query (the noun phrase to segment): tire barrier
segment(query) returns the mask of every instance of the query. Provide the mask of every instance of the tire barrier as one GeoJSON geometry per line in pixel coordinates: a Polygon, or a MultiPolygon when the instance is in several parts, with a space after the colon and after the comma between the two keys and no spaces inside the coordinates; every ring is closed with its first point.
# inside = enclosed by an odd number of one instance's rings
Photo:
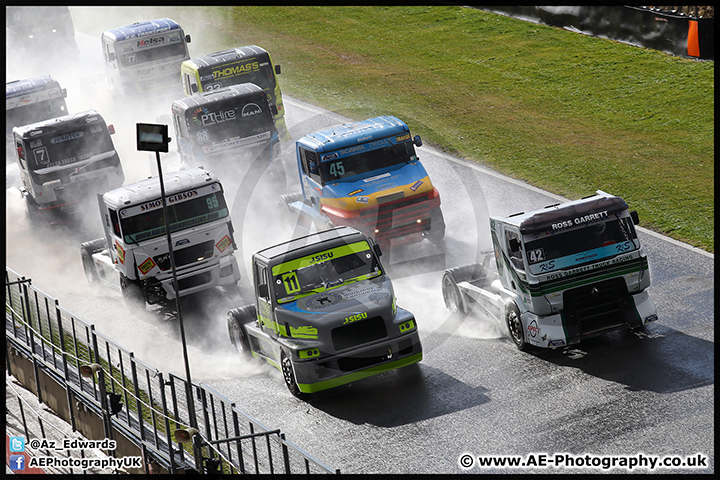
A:
{"type": "Polygon", "coordinates": [[[588,6],[504,6],[480,7],[480,9],[532,22],[545,24],[589,35],[665,52],[673,55],[714,61],[714,18],[695,18],[685,15],[633,6],[609,5],[590,5],[588,6]]]}
{"type": "Polygon", "coordinates": [[[207,385],[192,383],[188,389],[187,380],[171,373],[166,374],[142,361],[88,324],[60,306],[58,300],[32,286],[32,282],[6,267],[6,371],[37,396],[38,401],[46,405],[83,437],[92,440],[111,439],[116,447],[105,454],[114,458],[142,458],[141,467],[128,469],[128,473],[238,473],[247,475],[264,474],[340,474],[339,470],[331,469],[286,439],[281,430],[271,430],[237,407],[228,399],[207,385]],[[195,411],[195,418],[190,418],[190,411],[195,411]],[[192,401],[195,408],[188,408],[192,401]]]}

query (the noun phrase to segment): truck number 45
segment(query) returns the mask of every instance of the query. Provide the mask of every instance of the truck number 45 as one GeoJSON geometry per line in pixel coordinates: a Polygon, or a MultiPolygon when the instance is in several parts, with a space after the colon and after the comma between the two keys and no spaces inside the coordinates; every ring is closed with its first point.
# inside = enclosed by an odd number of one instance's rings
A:
{"type": "Polygon", "coordinates": [[[345,174],[345,170],[341,160],[337,162],[334,162],[330,164],[330,168],[329,170],[330,174],[334,177],[341,177],[345,174]]]}

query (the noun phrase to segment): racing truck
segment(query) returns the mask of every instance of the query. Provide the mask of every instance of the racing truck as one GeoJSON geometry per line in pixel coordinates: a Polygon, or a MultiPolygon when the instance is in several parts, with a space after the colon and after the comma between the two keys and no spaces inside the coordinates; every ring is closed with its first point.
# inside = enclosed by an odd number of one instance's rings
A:
{"type": "Polygon", "coordinates": [[[191,166],[205,165],[214,170],[224,167],[247,169],[255,159],[260,158],[265,166],[284,183],[284,171],[279,159],[280,149],[278,134],[273,115],[276,109],[270,105],[264,90],[253,83],[245,83],[197,94],[172,102],[172,113],[181,164],[191,166]]]}
{"type": "MultiPolygon", "coordinates": [[[[90,284],[100,283],[119,288],[130,311],[138,315],[150,305],[164,305],[176,298],[163,211],[159,177],[156,176],[97,195],[105,237],[81,244],[81,256],[84,272],[90,284]]],[[[221,183],[215,175],[201,168],[192,168],[163,175],[168,221],[170,227],[179,296],[181,297],[218,286],[223,286],[234,292],[241,275],[233,253],[236,248],[233,228],[221,183]]]]}
{"type": "Polygon", "coordinates": [[[138,22],[108,30],[101,34],[101,41],[108,79],[112,89],[129,98],[154,98],[158,96],[176,98],[182,95],[180,72],[181,63],[190,58],[187,44],[191,42],[191,36],[185,34],[181,26],[170,18],[160,18],[153,20],[138,22]]]}
{"type": "Polygon", "coordinates": [[[277,77],[281,72],[281,66],[273,63],[269,53],[264,49],[256,45],[247,45],[200,56],[183,62],[181,66],[182,81],[185,94],[189,96],[201,92],[206,92],[242,83],[252,83],[259,86],[266,92],[270,105],[274,107],[273,113],[281,141],[285,142],[291,140],[284,117],[284,110],[281,90],[277,77]]]}
{"type": "Polygon", "coordinates": [[[397,305],[392,284],[380,262],[381,249],[372,239],[352,228],[343,226],[297,238],[257,252],[252,256],[252,263],[255,303],[230,310],[228,314],[228,327],[231,343],[243,355],[266,361],[281,371],[289,391],[294,395],[300,397],[419,362],[422,358],[422,350],[415,317],[397,305]]]}
{"type": "Polygon", "coordinates": [[[339,125],[304,136],[296,141],[296,157],[302,191],[283,195],[282,200],[292,213],[299,215],[298,225],[309,230],[312,224],[317,230],[340,225],[351,226],[371,237],[383,247],[416,243],[427,237],[432,243],[439,244],[445,236],[445,226],[439,192],[433,185],[414,148],[423,144],[419,135],[412,138],[408,126],[395,116],[381,116],[361,121],[339,125]]]}
{"type": "Polygon", "coordinates": [[[525,350],[530,346],[554,349],[578,343],[583,339],[618,329],[642,330],[646,324],[657,320],[656,308],[647,291],[650,284],[648,261],[633,226],[639,223],[637,212],[629,211],[627,203],[621,198],[598,190],[594,195],[530,212],[514,214],[508,217],[489,217],[493,249],[481,253],[478,263],[447,269],[442,278],[442,291],[445,305],[454,312],[468,313],[474,309],[506,326],[510,337],[519,350],[525,350]]]}
{"type": "Polygon", "coordinates": [[[11,130],[15,127],[35,123],[68,114],[65,99],[68,93],[52,76],[38,76],[6,83],[6,158],[15,160],[12,155],[13,147],[13,135],[11,130]]]}
{"type": "Polygon", "coordinates": [[[33,218],[38,215],[52,224],[73,222],[73,216],[82,210],[86,201],[91,203],[95,195],[119,187],[124,181],[123,169],[111,137],[114,132],[113,125],[108,126],[102,116],[94,110],[89,110],[71,115],[66,115],[48,120],[13,128],[13,140],[22,183],[20,190],[27,203],[29,215],[33,218]]]}

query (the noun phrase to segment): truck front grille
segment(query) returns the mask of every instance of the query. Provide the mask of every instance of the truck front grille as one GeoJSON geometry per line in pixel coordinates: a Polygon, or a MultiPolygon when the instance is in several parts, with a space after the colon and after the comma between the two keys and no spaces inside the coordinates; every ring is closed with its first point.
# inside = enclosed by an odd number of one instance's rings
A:
{"type": "MultiPolygon", "coordinates": [[[[214,243],[212,240],[182,249],[174,250],[176,268],[180,267],[212,257],[213,253],[214,243]]],[[[165,253],[154,257],[153,258],[160,269],[164,271],[171,269],[171,263],[169,253],[165,253]]]]}
{"type": "Polygon", "coordinates": [[[627,325],[626,312],[632,308],[632,300],[628,293],[624,278],[620,277],[580,287],[566,291],[563,296],[564,306],[564,318],[567,326],[576,326],[581,336],[586,336],[627,325]]]}
{"type": "Polygon", "coordinates": [[[332,340],[335,351],[339,351],[387,337],[387,332],[385,324],[382,318],[378,316],[332,329],[332,340]]]}
{"type": "Polygon", "coordinates": [[[392,358],[392,353],[389,347],[381,347],[355,355],[352,355],[338,359],[338,368],[343,372],[348,372],[367,368],[387,361],[392,358]]]}
{"type": "Polygon", "coordinates": [[[380,204],[376,207],[367,208],[360,211],[361,229],[368,233],[379,241],[390,238],[398,238],[415,233],[419,233],[430,228],[429,218],[430,214],[428,194],[419,194],[380,204]],[[422,219],[423,223],[418,223],[417,219],[422,219]],[[377,228],[378,233],[374,234],[377,228]]]}

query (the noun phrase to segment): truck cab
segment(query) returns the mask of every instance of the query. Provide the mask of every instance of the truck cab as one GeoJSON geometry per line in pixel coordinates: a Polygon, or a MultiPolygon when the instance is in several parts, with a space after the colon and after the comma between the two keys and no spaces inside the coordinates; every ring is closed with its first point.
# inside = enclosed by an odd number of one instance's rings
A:
{"type": "Polygon", "coordinates": [[[372,237],[383,246],[414,243],[426,238],[437,244],[444,238],[445,225],[440,205],[440,196],[415,152],[415,146],[422,146],[420,137],[411,138],[408,126],[394,116],[384,116],[325,129],[305,136],[296,142],[297,165],[303,198],[288,202],[289,208],[304,217],[312,219],[317,227],[349,225],[372,237]]]}
{"type": "Polygon", "coordinates": [[[380,262],[380,249],[370,238],[350,227],[339,227],[292,240],[257,252],[252,257],[253,279],[256,300],[254,305],[231,310],[228,317],[228,328],[232,343],[242,352],[249,352],[281,370],[290,391],[295,395],[320,391],[393,369],[419,362],[423,356],[415,318],[411,313],[397,306],[392,284],[380,262]]]}
{"type": "Polygon", "coordinates": [[[181,95],[180,66],[182,62],[190,58],[188,48],[191,38],[185,34],[181,26],[168,17],[153,20],[138,22],[109,30],[101,33],[101,41],[108,79],[111,88],[123,96],[131,98],[153,98],[157,96],[176,98],[181,95]]]}
{"type": "Polygon", "coordinates": [[[273,115],[274,109],[270,104],[264,90],[253,83],[244,83],[192,95],[172,103],[173,122],[182,165],[205,165],[210,168],[231,167],[246,169],[258,158],[277,175],[281,174],[284,182],[284,172],[279,160],[280,146],[278,134],[273,115]]]}
{"type": "Polygon", "coordinates": [[[26,200],[31,214],[36,211],[51,214],[51,223],[68,221],[66,214],[76,213],[84,200],[122,185],[124,178],[122,166],[111,137],[114,132],[112,125],[108,126],[101,115],[92,109],[72,115],[67,115],[44,121],[13,128],[13,139],[22,182],[21,192],[26,200]]]}
{"type": "Polygon", "coordinates": [[[203,92],[208,92],[237,84],[250,83],[257,85],[265,91],[270,105],[274,107],[275,122],[282,142],[291,140],[284,117],[284,109],[281,90],[277,77],[281,72],[281,66],[273,64],[269,53],[264,49],[256,45],[248,45],[200,56],[183,62],[181,66],[182,83],[185,95],[189,96],[203,92]]]}
{"type": "Polygon", "coordinates": [[[12,139],[12,129],[17,126],[25,125],[62,116],[67,114],[67,108],[65,100],[67,96],[67,90],[61,87],[57,80],[50,76],[38,76],[6,83],[6,137],[12,139]]]}
{"type": "Polygon", "coordinates": [[[656,309],[646,289],[651,285],[648,261],[634,227],[638,222],[637,212],[631,212],[623,199],[598,190],[595,195],[526,213],[522,212],[506,217],[491,216],[490,223],[494,263],[451,269],[445,272],[443,290],[446,304],[451,307],[455,299],[461,310],[467,310],[469,305],[479,304],[495,318],[506,323],[511,337],[518,347],[524,349],[526,345],[554,348],[577,343],[582,339],[620,328],[640,329],[657,319],[656,309]]]}
{"type": "MultiPolygon", "coordinates": [[[[159,177],[151,178],[115,189],[97,196],[105,237],[81,245],[81,253],[85,273],[90,283],[101,282],[120,287],[129,309],[136,312],[146,309],[146,305],[165,304],[175,297],[162,203],[159,177]]],[[[168,221],[170,225],[179,295],[184,296],[218,286],[224,286],[235,289],[241,276],[233,253],[236,248],[233,227],[221,184],[215,175],[200,167],[164,174],[168,221]]]]}

